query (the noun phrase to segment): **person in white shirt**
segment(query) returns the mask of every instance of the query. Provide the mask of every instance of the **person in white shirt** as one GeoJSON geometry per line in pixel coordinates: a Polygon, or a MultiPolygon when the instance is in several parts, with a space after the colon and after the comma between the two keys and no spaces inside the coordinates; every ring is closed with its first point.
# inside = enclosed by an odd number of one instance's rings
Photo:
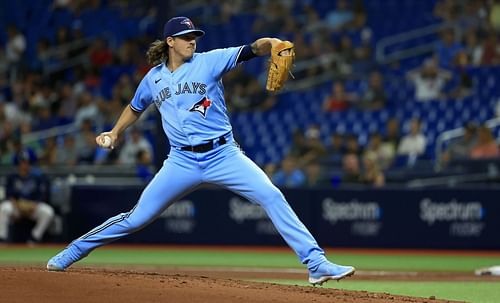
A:
{"type": "Polygon", "coordinates": [[[439,69],[434,59],[427,59],[424,63],[422,67],[416,70],[413,70],[408,73],[408,77],[415,87],[415,99],[418,101],[428,101],[437,100],[445,98],[443,90],[448,80],[451,80],[451,73],[445,70],[439,69]]]}
{"type": "Polygon", "coordinates": [[[119,163],[123,164],[130,165],[136,164],[136,160],[138,152],[142,150],[148,151],[149,155],[153,155],[153,149],[151,145],[147,139],[143,136],[138,128],[132,128],[130,135],[127,139],[125,143],[120,151],[119,158],[119,163]]]}
{"type": "Polygon", "coordinates": [[[398,147],[398,154],[400,155],[417,156],[421,155],[425,152],[426,144],[426,137],[422,134],[420,122],[418,118],[413,118],[410,122],[410,132],[403,137],[398,147]]]}

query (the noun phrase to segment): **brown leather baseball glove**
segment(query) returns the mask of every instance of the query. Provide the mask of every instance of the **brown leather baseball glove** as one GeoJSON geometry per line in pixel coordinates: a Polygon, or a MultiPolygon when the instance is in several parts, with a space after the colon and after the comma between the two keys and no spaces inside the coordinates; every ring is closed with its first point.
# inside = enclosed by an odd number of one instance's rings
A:
{"type": "Polygon", "coordinates": [[[282,41],[272,47],[271,52],[266,89],[269,91],[277,91],[281,89],[287,79],[293,64],[295,57],[294,44],[289,41],[282,41]]]}

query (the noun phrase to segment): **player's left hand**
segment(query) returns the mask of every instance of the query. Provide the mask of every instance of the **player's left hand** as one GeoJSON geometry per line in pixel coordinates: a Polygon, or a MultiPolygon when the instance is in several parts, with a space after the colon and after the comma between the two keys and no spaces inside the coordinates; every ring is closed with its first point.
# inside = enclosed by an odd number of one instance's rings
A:
{"type": "Polygon", "coordinates": [[[289,41],[283,41],[277,42],[273,40],[272,45],[271,52],[266,89],[273,92],[282,89],[286,80],[287,80],[295,58],[294,44],[289,41]]]}

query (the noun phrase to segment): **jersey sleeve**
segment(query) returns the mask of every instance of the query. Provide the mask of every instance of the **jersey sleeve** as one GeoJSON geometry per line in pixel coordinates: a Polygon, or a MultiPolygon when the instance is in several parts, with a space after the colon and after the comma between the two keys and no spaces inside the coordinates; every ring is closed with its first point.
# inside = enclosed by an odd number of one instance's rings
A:
{"type": "Polygon", "coordinates": [[[216,78],[220,78],[225,73],[236,67],[239,55],[243,48],[243,45],[238,47],[233,47],[220,49],[216,49],[205,53],[205,62],[206,66],[211,66],[213,69],[213,74],[216,78]]]}
{"type": "Polygon", "coordinates": [[[130,103],[130,106],[133,111],[138,112],[142,112],[147,109],[147,108],[153,101],[152,95],[148,85],[148,76],[146,75],[142,80],[137,88],[134,96],[130,103]]]}

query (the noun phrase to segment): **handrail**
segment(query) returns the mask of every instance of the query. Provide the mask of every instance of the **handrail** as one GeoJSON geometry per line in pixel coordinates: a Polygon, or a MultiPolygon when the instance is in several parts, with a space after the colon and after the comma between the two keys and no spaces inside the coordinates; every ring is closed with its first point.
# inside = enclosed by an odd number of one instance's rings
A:
{"type": "Polygon", "coordinates": [[[477,18],[463,18],[454,22],[447,22],[431,25],[401,33],[380,39],[376,45],[376,61],[381,64],[388,64],[396,61],[430,52],[435,42],[433,42],[402,50],[395,51],[390,54],[385,54],[386,48],[392,45],[403,42],[437,33],[446,28],[452,28],[456,30],[460,30],[460,23],[467,22],[477,22],[477,18]]]}
{"type": "MultiPolygon", "coordinates": [[[[436,159],[435,170],[437,171],[441,170],[441,160],[440,156],[443,151],[443,146],[446,141],[460,137],[465,133],[465,129],[462,127],[457,128],[445,131],[439,134],[436,140],[435,147],[435,153],[436,159]]],[[[495,118],[491,119],[484,122],[484,125],[489,128],[493,128],[499,126],[500,126],[500,116],[495,118]]]]}
{"type": "MultiPolygon", "coordinates": [[[[91,37],[88,37],[69,42],[56,47],[52,47],[42,54],[47,57],[46,63],[43,66],[43,74],[46,76],[52,73],[60,71],[77,65],[85,62],[87,56],[84,54],[80,56],[76,57],[70,58],[64,61],[58,62],[58,64],[54,66],[50,59],[58,57],[78,48],[85,46],[90,46],[95,38],[91,37]]],[[[109,37],[109,33],[104,33],[103,36],[104,38],[109,37]]]]}
{"type": "Polygon", "coordinates": [[[378,41],[376,45],[376,59],[379,63],[383,63],[386,60],[384,52],[385,48],[390,45],[417,38],[435,33],[447,26],[449,26],[449,23],[439,23],[441,24],[436,24],[412,30],[398,34],[383,38],[378,41]]]}
{"type": "Polygon", "coordinates": [[[62,125],[39,131],[37,131],[22,135],[22,140],[21,140],[23,144],[27,144],[33,142],[61,135],[65,135],[70,133],[77,132],[79,129],[78,125],[74,123],[62,125]]]}
{"type": "Polygon", "coordinates": [[[466,181],[470,182],[471,181],[478,181],[491,180],[497,178],[497,174],[490,172],[485,173],[477,173],[462,175],[449,176],[437,177],[422,179],[415,179],[406,183],[407,188],[419,188],[431,186],[436,186],[445,185],[452,186],[460,183],[466,181]]]}
{"type": "MultiPolygon", "coordinates": [[[[68,134],[73,133],[80,131],[80,126],[76,123],[67,124],[50,128],[45,130],[37,131],[26,134],[23,135],[21,140],[23,144],[27,144],[32,142],[36,142],[36,141],[68,134]]],[[[135,125],[139,126],[142,130],[150,130],[155,128],[156,124],[152,121],[138,120],[135,125]]]]}

